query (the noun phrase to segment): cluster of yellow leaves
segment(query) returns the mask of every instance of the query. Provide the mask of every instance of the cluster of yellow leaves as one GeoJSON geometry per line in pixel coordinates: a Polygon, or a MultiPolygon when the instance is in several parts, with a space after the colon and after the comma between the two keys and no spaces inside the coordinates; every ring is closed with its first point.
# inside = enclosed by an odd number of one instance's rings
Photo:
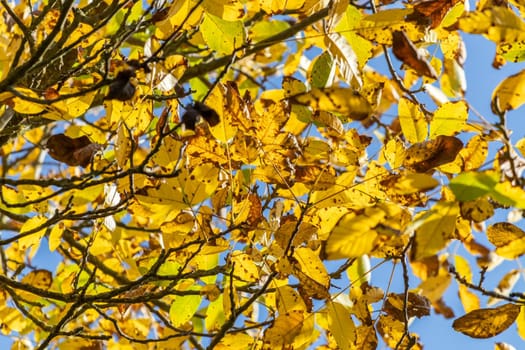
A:
{"type": "MultiPolygon", "coordinates": [[[[410,319],[429,316],[431,309],[448,318],[455,316],[443,298],[454,277],[459,283],[459,298],[467,314],[454,320],[453,328],[473,338],[496,336],[515,323],[525,339],[525,317],[512,293],[520,274],[516,268],[503,275],[484,309],[476,289],[470,259],[485,273],[503,259],[514,260],[525,254],[525,231],[508,221],[484,225],[503,206],[525,210],[525,193],[518,173],[524,169],[514,148],[523,154],[525,141],[511,146],[503,124],[491,132],[470,122],[464,70],[465,48],[459,31],[483,35],[497,44],[495,65],[523,60],[524,22],[514,9],[483,0],[473,12],[458,0],[415,2],[370,12],[341,1],[292,0],[204,1],[185,0],[151,5],[125,1],[80,2],[68,13],[39,2],[30,10],[24,2],[0,11],[3,17],[13,19],[0,24],[0,100],[2,116],[17,113],[14,119],[46,124],[2,142],[1,225],[11,234],[1,240],[3,286],[0,290],[1,330],[43,344],[56,338],[59,348],[134,347],[155,341],[165,349],[202,342],[218,348],[302,349],[325,338],[325,349],[375,349],[381,339],[386,346],[421,349],[423,341],[408,330],[410,319]],[[371,262],[396,260],[420,280],[413,290],[383,291],[371,277],[371,262]],[[385,76],[369,68],[371,58],[388,53],[388,47],[403,64],[404,76],[385,76]],[[47,249],[64,260],[53,270],[33,267],[39,251],[47,249]],[[204,111],[181,106],[186,87],[219,119],[211,121],[204,111]],[[488,165],[489,145],[502,141],[504,146],[492,168],[488,165]],[[454,241],[468,253],[451,262],[445,252],[454,241]],[[483,245],[474,231],[484,231],[492,249],[483,245]],[[419,95],[427,93],[437,105],[424,106],[419,95]],[[285,40],[301,31],[305,36],[292,45],[285,40]],[[443,57],[431,55],[428,46],[436,44],[443,57]],[[75,344],[62,335],[75,334],[81,341],[75,344]],[[314,58],[307,49],[314,46],[322,51],[314,58]],[[487,308],[504,299],[512,301],[495,308],[487,308]],[[388,117],[388,110],[398,112],[393,122],[388,117]],[[325,19],[303,25],[310,18],[325,19]]],[[[492,110],[500,117],[524,104],[523,71],[504,79],[492,93],[492,110]]],[[[522,3],[512,2],[522,12],[522,3]]]]}

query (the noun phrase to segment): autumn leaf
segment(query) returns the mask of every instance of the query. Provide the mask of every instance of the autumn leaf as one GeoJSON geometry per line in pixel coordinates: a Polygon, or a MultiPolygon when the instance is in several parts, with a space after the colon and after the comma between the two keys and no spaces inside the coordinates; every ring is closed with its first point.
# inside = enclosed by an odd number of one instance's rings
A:
{"type": "Polygon", "coordinates": [[[421,54],[403,31],[393,31],[393,52],[396,57],[409,67],[415,70],[419,75],[423,75],[435,79],[439,78],[435,70],[421,54]]]}
{"type": "Polygon", "coordinates": [[[452,327],[457,331],[474,338],[489,338],[498,335],[512,325],[518,316],[520,310],[520,306],[508,303],[497,308],[491,308],[475,310],[455,320],[452,327]]]}
{"type": "Polygon", "coordinates": [[[453,161],[464,145],[458,138],[451,136],[445,136],[441,135],[432,140],[419,143],[416,144],[407,149],[403,164],[404,166],[417,172],[426,172],[431,169],[453,161]]]}
{"type": "Polygon", "coordinates": [[[49,151],[49,155],[56,160],[57,160],[71,166],[80,166],[85,167],[89,165],[93,158],[95,153],[101,149],[101,145],[91,142],[87,136],[83,136],[79,138],[71,138],[63,134],[57,134],[50,137],[47,141],[47,147],[49,151]]]}

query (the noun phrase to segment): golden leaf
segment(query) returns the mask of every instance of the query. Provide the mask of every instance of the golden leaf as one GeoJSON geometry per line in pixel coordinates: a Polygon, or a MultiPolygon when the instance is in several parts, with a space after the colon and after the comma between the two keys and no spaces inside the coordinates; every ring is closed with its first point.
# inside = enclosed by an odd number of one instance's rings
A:
{"type": "Polygon", "coordinates": [[[422,221],[416,232],[412,252],[412,256],[415,261],[435,254],[445,247],[447,242],[453,238],[454,230],[456,226],[456,220],[459,213],[459,207],[457,203],[440,201],[433,206],[430,210],[420,216],[418,220],[422,221]]]}
{"type": "Polygon", "coordinates": [[[326,307],[328,315],[328,328],[334,337],[339,348],[343,350],[348,350],[352,349],[352,346],[356,339],[356,329],[348,308],[337,302],[332,301],[328,301],[326,307]]]}
{"type": "Polygon", "coordinates": [[[306,93],[296,95],[292,97],[292,102],[304,105],[309,105],[315,111],[322,111],[322,110],[341,114],[353,120],[362,120],[368,117],[372,112],[371,106],[367,99],[362,96],[353,89],[333,87],[321,89],[315,88],[306,93]]]}
{"type": "Polygon", "coordinates": [[[453,327],[455,330],[473,338],[489,338],[499,334],[512,325],[520,313],[520,306],[518,305],[509,303],[496,308],[489,308],[476,310],[472,311],[457,319],[453,323],[453,327]]]}
{"type": "Polygon", "coordinates": [[[504,79],[494,90],[492,96],[492,109],[497,114],[510,110],[518,109],[525,101],[525,96],[523,92],[525,88],[525,69],[504,79]]]}
{"type": "Polygon", "coordinates": [[[38,269],[30,272],[24,276],[21,282],[32,286],[37,288],[46,290],[50,288],[53,280],[53,277],[51,272],[47,270],[42,269],[38,269]]]}
{"type": "Polygon", "coordinates": [[[462,131],[466,123],[468,116],[468,106],[465,101],[458,101],[454,102],[448,102],[443,104],[437,109],[432,118],[430,125],[430,138],[432,139],[439,135],[453,136],[455,134],[462,131]]]}
{"type": "Polygon", "coordinates": [[[399,120],[404,137],[405,135],[406,140],[412,143],[422,142],[426,139],[428,132],[428,126],[421,108],[412,101],[405,98],[401,98],[398,103],[398,112],[399,120]]]}

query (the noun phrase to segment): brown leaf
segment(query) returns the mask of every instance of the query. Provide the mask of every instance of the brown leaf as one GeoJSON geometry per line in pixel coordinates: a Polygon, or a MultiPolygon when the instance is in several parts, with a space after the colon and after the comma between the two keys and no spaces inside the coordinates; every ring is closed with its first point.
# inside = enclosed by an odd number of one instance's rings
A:
{"type": "Polygon", "coordinates": [[[496,308],[489,308],[476,310],[472,311],[457,319],[453,323],[453,329],[473,338],[489,338],[499,334],[512,325],[520,313],[520,306],[518,305],[509,303],[496,308]]]}
{"type": "Polygon", "coordinates": [[[421,0],[413,3],[415,12],[412,16],[414,18],[419,22],[424,22],[428,23],[430,20],[430,27],[435,28],[439,26],[446,15],[460,0],[421,0]]]}
{"type": "Polygon", "coordinates": [[[426,172],[431,169],[453,161],[463,147],[463,143],[457,137],[452,136],[438,135],[436,139],[415,144],[406,151],[406,156],[402,164],[408,169],[411,169],[417,172],[426,172]]]}
{"type": "Polygon", "coordinates": [[[426,60],[410,40],[404,32],[400,31],[393,31],[393,52],[396,57],[409,67],[415,70],[418,74],[426,76],[434,79],[438,78],[437,74],[434,69],[426,60]]]}
{"type": "Polygon", "coordinates": [[[101,147],[99,144],[91,142],[87,136],[83,136],[78,138],[71,138],[63,134],[58,134],[50,137],[47,142],[47,148],[51,157],[56,160],[71,166],[79,166],[86,167],[91,161],[94,155],[101,147]]]}
{"type": "MultiPolygon", "coordinates": [[[[408,294],[408,299],[406,305],[406,315],[410,318],[415,316],[419,318],[430,315],[431,303],[426,297],[410,292],[408,294]]],[[[383,307],[383,311],[401,321],[404,319],[404,294],[402,293],[397,294],[393,293],[390,293],[383,307]]]]}

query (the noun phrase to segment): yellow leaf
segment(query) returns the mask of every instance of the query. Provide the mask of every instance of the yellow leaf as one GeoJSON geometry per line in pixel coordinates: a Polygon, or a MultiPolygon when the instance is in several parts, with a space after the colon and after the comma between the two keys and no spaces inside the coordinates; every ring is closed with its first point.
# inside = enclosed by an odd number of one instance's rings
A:
{"type": "Polygon", "coordinates": [[[430,138],[432,139],[439,135],[453,136],[453,135],[462,131],[466,123],[468,116],[468,106],[465,101],[457,101],[455,102],[448,102],[440,106],[435,112],[430,125],[430,138]]]}
{"type": "Polygon", "coordinates": [[[28,254],[29,258],[32,258],[36,253],[40,245],[40,243],[46,231],[46,227],[43,227],[48,220],[42,216],[35,216],[26,221],[22,226],[20,230],[20,235],[27,234],[18,240],[19,246],[21,250],[25,250],[31,248],[31,250],[28,254]],[[43,228],[38,229],[39,227],[43,228]]]}
{"type": "Polygon", "coordinates": [[[525,24],[521,18],[511,9],[503,6],[493,6],[482,11],[474,11],[466,13],[458,20],[457,27],[462,31],[473,34],[485,34],[491,40],[496,43],[507,42],[517,42],[525,40],[525,24]]]}
{"type": "Polygon", "coordinates": [[[499,334],[508,328],[517,318],[520,312],[520,307],[521,306],[509,303],[496,308],[481,309],[472,311],[457,319],[453,323],[453,327],[455,330],[473,338],[489,338],[499,334]]]}
{"type": "Polygon", "coordinates": [[[493,191],[490,194],[491,198],[504,205],[511,206],[515,207],[519,209],[525,209],[525,191],[522,187],[515,186],[509,181],[506,181],[495,184],[493,191]]]}
{"type": "MultiPolygon", "coordinates": [[[[512,290],[519,279],[522,271],[514,269],[509,272],[505,274],[498,284],[495,290],[499,295],[508,296],[512,291],[512,290]]],[[[491,306],[497,303],[503,299],[493,297],[489,297],[487,302],[487,306],[491,306]]]]}
{"type": "MultiPolygon", "coordinates": [[[[115,147],[115,152],[117,163],[119,167],[124,168],[131,157],[131,146],[132,148],[131,140],[131,136],[129,132],[128,128],[125,123],[121,123],[118,128],[117,135],[117,141],[115,147]]],[[[159,150],[156,155],[163,151],[159,150]]],[[[166,139],[171,140],[171,137],[166,139]]]]}
{"type": "Polygon", "coordinates": [[[487,237],[490,242],[497,247],[496,252],[499,255],[504,258],[510,259],[514,259],[524,254],[525,254],[525,232],[513,224],[505,222],[500,222],[490,226],[487,230],[487,237]]]}
{"type": "Polygon", "coordinates": [[[0,316],[2,320],[2,324],[1,331],[6,335],[10,334],[12,331],[17,332],[22,332],[29,322],[30,322],[28,318],[21,314],[19,310],[15,308],[8,307],[4,305],[0,307],[0,316]]]}
{"type": "Polygon", "coordinates": [[[182,326],[191,319],[200,306],[201,300],[201,295],[185,295],[183,296],[175,296],[174,300],[171,305],[169,313],[171,322],[172,322],[173,326],[178,327],[182,326]]]}
{"type": "Polygon", "coordinates": [[[494,90],[492,96],[492,108],[495,113],[502,112],[519,108],[525,101],[525,95],[523,92],[525,89],[525,69],[504,79],[494,90]]]}
{"type": "Polygon", "coordinates": [[[39,269],[40,270],[35,270],[28,273],[21,281],[23,283],[28,284],[37,288],[46,290],[50,288],[53,280],[53,277],[51,272],[47,270],[39,269]]]}
{"type": "Polygon", "coordinates": [[[294,310],[307,311],[307,308],[303,300],[299,294],[291,287],[287,285],[283,285],[276,289],[276,293],[278,302],[277,303],[277,308],[279,313],[283,314],[290,311],[294,310]]]}
{"type": "MultiPolygon", "coordinates": [[[[51,104],[49,108],[51,113],[46,114],[46,118],[57,120],[67,120],[75,118],[84,115],[91,106],[96,95],[96,92],[88,92],[81,96],[64,99],[60,101],[51,104]]],[[[78,92],[77,89],[69,88],[64,87],[59,91],[60,95],[64,95],[76,93],[78,92]]]]}
{"type": "Polygon", "coordinates": [[[524,340],[525,340],[525,306],[521,306],[519,315],[518,316],[516,321],[518,333],[520,337],[524,340]]]}
{"type": "Polygon", "coordinates": [[[388,163],[392,169],[396,169],[402,166],[405,158],[406,153],[405,148],[403,144],[400,140],[396,138],[391,138],[387,143],[384,148],[383,154],[388,163]]]}
{"type": "Polygon", "coordinates": [[[235,285],[244,285],[247,283],[259,281],[259,267],[255,263],[251,257],[247,254],[240,251],[234,251],[231,256],[231,263],[233,267],[233,274],[236,278],[234,284],[235,285]]]}
{"type": "Polygon", "coordinates": [[[467,282],[472,282],[472,274],[468,261],[463,257],[459,255],[455,255],[455,267],[457,272],[459,276],[463,277],[467,282]]]}
{"type": "Polygon", "coordinates": [[[166,39],[176,30],[181,26],[185,29],[190,29],[197,25],[201,20],[203,12],[203,8],[200,6],[195,9],[195,4],[193,0],[182,0],[174,3],[169,7],[169,11],[166,19],[158,23],[155,33],[155,36],[162,40],[166,39]]]}
{"type": "MultiPolygon", "coordinates": [[[[14,97],[12,100],[13,105],[12,108],[17,112],[23,114],[39,114],[45,110],[46,105],[42,103],[31,102],[19,97],[14,97]]],[[[36,93],[29,89],[25,88],[17,88],[16,91],[21,95],[30,98],[35,99],[39,99],[39,97],[36,93]]],[[[14,96],[10,93],[5,93],[8,95],[2,95],[1,99],[5,101],[8,98],[4,98],[14,96]]]]}
{"type": "Polygon", "coordinates": [[[152,120],[151,104],[145,103],[134,103],[132,104],[127,101],[121,101],[114,99],[104,102],[112,130],[115,130],[121,122],[125,123],[128,129],[133,131],[133,135],[141,135],[145,133],[152,120]]]}
{"type": "Polygon", "coordinates": [[[17,205],[23,203],[27,201],[23,193],[16,189],[3,185],[0,190],[2,196],[2,200],[0,200],[0,208],[8,212],[16,214],[24,214],[32,210],[30,205],[19,207],[21,206],[11,207],[11,205],[17,205]]]}
{"type": "Polygon", "coordinates": [[[464,164],[464,171],[476,170],[483,165],[485,161],[488,154],[488,143],[482,135],[476,135],[467,143],[466,147],[461,150],[459,154],[463,160],[464,164]]]}
{"type": "Polygon", "coordinates": [[[423,38],[425,31],[422,26],[413,21],[407,21],[406,18],[414,13],[414,9],[387,9],[371,15],[363,17],[356,29],[361,36],[371,41],[376,42],[379,44],[392,45],[392,32],[397,31],[404,31],[411,41],[415,42],[423,38]]]}
{"type": "Polygon", "coordinates": [[[344,36],[336,32],[334,33],[329,33],[324,37],[325,43],[339,70],[344,81],[352,86],[362,87],[362,81],[359,70],[357,57],[353,49],[344,36]]]}
{"type": "Polygon", "coordinates": [[[336,340],[338,347],[342,350],[349,350],[353,348],[352,346],[356,339],[356,329],[348,309],[340,303],[332,301],[328,301],[326,306],[328,315],[328,328],[336,340]]]}
{"type": "Polygon", "coordinates": [[[377,243],[376,241],[378,234],[373,228],[383,221],[385,217],[385,212],[378,208],[367,208],[363,214],[357,215],[354,213],[349,213],[342,217],[332,231],[326,243],[325,250],[328,259],[337,259],[358,257],[371,252],[377,243]]]}
{"type": "Polygon", "coordinates": [[[400,98],[398,105],[398,113],[402,131],[406,139],[411,143],[416,143],[424,141],[426,139],[428,132],[428,127],[423,113],[418,105],[411,101],[405,98],[400,98]]]}
{"type": "Polygon", "coordinates": [[[261,10],[269,14],[278,14],[283,12],[286,10],[298,9],[302,7],[305,1],[306,0],[258,0],[261,10]]]}
{"type": "Polygon", "coordinates": [[[233,121],[236,120],[246,118],[242,105],[242,100],[237,89],[230,85],[219,84],[212,91],[206,101],[207,105],[216,111],[219,116],[220,121],[216,126],[210,127],[210,131],[216,139],[222,142],[227,143],[234,137],[237,132],[238,128],[233,121]]]}
{"type": "Polygon", "coordinates": [[[221,340],[214,348],[218,350],[223,350],[244,349],[251,349],[254,344],[254,338],[248,334],[235,332],[237,333],[227,333],[221,340]]]}
{"type": "Polygon", "coordinates": [[[218,177],[219,169],[209,162],[195,167],[190,174],[187,169],[182,170],[178,177],[168,179],[152,186],[147,186],[138,191],[137,198],[142,203],[161,204],[176,209],[186,209],[202,202],[214,193],[219,183],[218,177]]]}
{"type": "Polygon", "coordinates": [[[422,282],[417,288],[423,296],[427,298],[433,303],[437,302],[443,295],[448,288],[451,282],[451,278],[447,272],[443,273],[441,270],[437,276],[429,277],[422,282]]]}
{"type": "Polygon", "coordinates": [[[358,64],[360,68],[364,67],[366,63],[372,55],[372,43],[356,33],[356,31],[363,16],[359,10],[354,6],[347,6],[346,11],[339,22],[334,29],[333,32],[341,33],[346,39],[355,52],[358,64]]]}
{"type": "Polygon", "coordinates": [[[280,314],[269,328],[267,328],[264,334],[263,342],[264,344],[263,349],[274,349],[289,348],[294,341],[295,337],[300,334],[304,319],[304,312],[300,310],[293,310],[284,314],[280,314]]]}
{"type": "Polygon", "coordinates": [[[418,260],[435,254],[445,247],[447,242],[452,238],[456,224],[456,219],[459,213],[459,207],[457,203],[451,202],[440,201],[433,206],[431,210],[428,211],[419,219],[423,221],[416,231],[412,254],[414,259],[418,260]]]}
{"type": "Polygon", "coordinates": [[[49,240],[49,250],[52,252],[56,250],[56,248],[60,246],[61,242],[62,235],[66,227],[64,223],[65,222],[58,222],[60,223],[54,225],[51,230],[50,233],[48,240],[49,240]]]}
{"type": "Polygon", "coordinates": [[[393,189],[395,193],[402,194],[410,194],[412,193],[428,191],[438,186],[439,182],[430,175],[426,174],[414,173],[402,175],[395,181],[393,189]]]}
{"type": "Polygon", "coordinates": [[[221,0],[204,0],[202,3],[202,7],[209,13],[213,15],[221,18],[227,21],[233,21],[244,17],[244,5],[238,0],[229,0],[225,1],[221,0]]]}
{"type": "Polygon", "coordinates": [[[219,330],[226,320],[223,308],[223,295],[221,294],[218,298],[210,303],[207,308],[205,321],[206,329],[210,332],[219,330]]]}
{"type": "Polygon", "coordinates": [[[216,51],[219,56],[228,55],[234,53],[236,49],[242,46],[245,40],[245,30],[242,21],[229,21],[213,15],[210,13],[205,13],[204,19],[199,28],[204,40],[210,49],[216,51]]]}
{"type": "Polygon", "coordinates": [[[521,152],[522,156],[525,156],[525,138],[521,138],[516,144],[515,147],[521,152]]]}
{"type": "Polygon", "coordinates": [[[296,95],[292,99],[294,102],[305,105],[309,105],[315,111],[321,111],[323,110],[341,114],[353,120],[362,120],[366,118],[372,113],[372,109],[370,103],[362,96],[357,92],[352,89],[333,87],[331,88],[319,89],[315,88],[306,93],[296,95]]]}
{"type": "Polygon", "coordinates": [[[458,293],[459,297],[464,309],[467,313],[480,308],[480,301],[477,295],[470,290],[467,286],[463,285],[459,285],[458,288],[458,293]]]}

